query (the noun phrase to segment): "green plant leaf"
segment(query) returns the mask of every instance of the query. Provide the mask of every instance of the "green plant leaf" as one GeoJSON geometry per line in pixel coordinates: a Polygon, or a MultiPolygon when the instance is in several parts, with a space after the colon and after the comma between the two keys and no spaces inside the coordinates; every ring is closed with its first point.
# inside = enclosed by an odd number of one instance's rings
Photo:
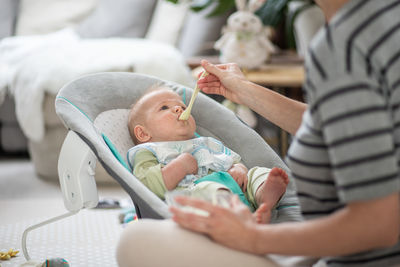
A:
{"type": "Polygon", "coordinates": [[[263,22],[264,25],[269,25],[275,27],[284,19],[285,13],[287,9],[287,5],[290,0],[269,0],[261,6],[259,10],[256,11],[256,14],[260,17],[263,22]]]}
{"type": "Polygon", "coordinates": [[[193,1],[190,7],[191,10],[195,12],[199,12],[211,5],[213,2],[213,0],[196,0],[198,1],[193,1]]]}
{"type": "Polygon", "coordinates": [[[217,5],[212,12],[207,15],[207,17],[210,17],[217,16],[225,14],[231,10],[235,7],[235,2],[232,0],[218,0],[218,4],[217,5]]]}

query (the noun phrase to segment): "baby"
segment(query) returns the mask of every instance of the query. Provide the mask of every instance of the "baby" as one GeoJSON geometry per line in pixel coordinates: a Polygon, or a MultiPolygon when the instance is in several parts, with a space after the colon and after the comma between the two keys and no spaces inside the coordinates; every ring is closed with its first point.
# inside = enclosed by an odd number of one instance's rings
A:
{"type": "Polygon", "coordinates": [[[175,189],[181,190],[186,189],[211,195],[221,190],[225,190],[237,194],[252,210],[256,210],[254,217],[256,221],[266,223],[270,221],[271,211],[285,192],[289,179],[285,171],[276,167],[270,169],[262,167],[255,167],[249,170],[240,161],[240,156],[225,146],[219,141],[210,137],[195,138],[196,122],[191,114],[187,121],[179,120],[179,117],[186,107],[178,94],[165,87],[155,86],[145,94],[133,105],[129,114],[128,128],[131,136],[136,146],[128,151],[128,160],[136,177],[160,198],[164,199],[166,192],[175,189]]]}

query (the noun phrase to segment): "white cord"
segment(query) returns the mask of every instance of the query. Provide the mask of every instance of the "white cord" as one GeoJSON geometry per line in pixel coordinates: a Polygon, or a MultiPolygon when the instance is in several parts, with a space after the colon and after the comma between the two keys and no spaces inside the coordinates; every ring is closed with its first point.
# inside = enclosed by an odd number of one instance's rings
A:
{"type": "Polygon", "coordinates": [[[70,211],[64,214],[47,220],[29,227],[23,232],[22,241],[22,249],[24,256],[27,261],[31,260],[31,259],[28,253],[26,245],[26,241],[28,232],[29,232],[44,225],[54,222],[73,215],[79,212],[79,210],[75,211],[70,211]]]}

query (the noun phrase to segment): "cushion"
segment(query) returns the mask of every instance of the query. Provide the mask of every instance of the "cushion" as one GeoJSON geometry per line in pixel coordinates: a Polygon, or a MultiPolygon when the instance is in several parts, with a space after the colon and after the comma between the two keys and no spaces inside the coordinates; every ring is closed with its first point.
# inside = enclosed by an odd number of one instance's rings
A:
{"type": "Polygon", "coordinates": [[[0,142],[2,150],[6,151],[7,152],[23,152],[27,151],[27,140],[26,138],[19,127],[17,122],[15,122],[11,124],[3,125],[0,129],[0,142]]]}
{"type": "Polygon", "coordinates": [[[22,35],[43,34],[53,32],[63,28],[75,25],[82,21],[85,18],[93,11],[98,0],[34,0],[20,0],[20,4],[17,24],[16,35],[22,35]]]}
{"type": "Polygon", "coordinates": [[[99,0],[98,5],[93,13],[79,25],[75,29],[81,37],[86,38],[126,37],[144,37],[151,19],[156,2],[156,0],[99,0]]]}
{"type": "Polygon", "coordinates": [[[169,2],[165,0],[158,0],[156,8],[153,15],[151,23],[147,32],[145,38],[150,40],[164,42],[175,46],[177,44],[180,33],[184,23],[185,18],[189,10],[188,3],[174,4],[169,2]]]}
{"type": "Polygon", "coordinates": [[[14,25],[16,17],[18,4],[18,0],[0,0],[0,39],[4,38],[5,37],[13,35],[14,31],[14,25]]]}
{"type": "MultiPolygon", "coordinates": [[[[294,24],[294,35],[296,43],[296,48],[297,52],[301,57],[305,58],[308,49],[308,45],[311,40],[317,32],[325,23],[325,17],[320,7],[314,5],[307,8],[302,11],[295,17],[294,24]]],[[[290,2],[289,7],[294,12],[302,7],[306,4],[296,1],[292,1],[294,2],[290,2]]]]}
{"type": "Polygon", "coordinates": [[[108,144],[112,143],[121,158],[122,157],[126,161],[126,155],[129,149],[135,146],[131,139],[128,128],[128,121],[129,109],[113,109],[111,110],[105,111],[99,114],[94,121],[94,124],[98,131],[105,135],[103,137],[108,144]]]}
{"type": "Polygon", "coordinates": [[[0,106],[0,146],[4,151],[8,152],[12,152],[27,151],[27,140],[20,128],[15,114],[15,105],[13,100],[11,96],[7,95],[4,102],[0,106]]]}

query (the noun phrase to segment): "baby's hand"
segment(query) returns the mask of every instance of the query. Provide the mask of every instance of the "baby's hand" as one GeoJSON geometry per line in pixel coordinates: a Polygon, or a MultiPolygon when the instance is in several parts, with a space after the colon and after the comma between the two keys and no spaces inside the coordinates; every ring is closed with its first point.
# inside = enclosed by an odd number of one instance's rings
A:
{"type": "Polygon", "coordinates": [[[197,161],[191,154],[187,153],[183,153],[174,159],[169,163],[161,169],[162,175],[163,180],[167,190],[171,190],[175,189],[179,182],[188,174],[195,174],[198,172],[198,168],[197,161]]]}
{"type": "Polygon", "coordinates": [[[247,167],[240,163],[236,163],[238,164],[234,164],[228,171],[228,172],[233,178],[237,183],[239,185],[243,192],[246,192],[247,188],[247,184],[248,180],[247,174],[248,170],[247,167]]]}
{"type": "Polygon", "coordinates": [[[198,166],[197,161],[194,156],[189,153],[183,153],[177,157],[177,160],[181,161],[182,164],[186,171],[186,174],[196,174],[198,171],[198,166]]]}

